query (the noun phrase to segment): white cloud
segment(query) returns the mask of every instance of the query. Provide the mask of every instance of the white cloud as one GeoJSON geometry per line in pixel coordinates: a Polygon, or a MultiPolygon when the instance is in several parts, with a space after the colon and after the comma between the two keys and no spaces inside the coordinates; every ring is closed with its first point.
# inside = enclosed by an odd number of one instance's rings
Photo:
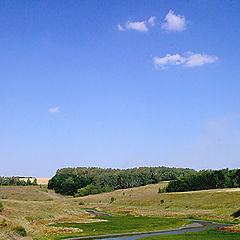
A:
{"type": "Polygon", "coordinates": [[[205,54],[191,54],[186,60],[185,66],[189,67],[200,66],[201,66],[208,63],[212,63],[218,60],[218,57],[216,56],[209,56],[205,54]]]}
{"type": "Polygon", "coordinates": [[[172,55],[170,54],[166,54],[166,56],[162,57],[154,57],[153,60],[155,67],[163,69],[170,65],[182,65],[186,67],[190,67],[201,66],[208,63],[212,63],[218,60],[218,57],[216,56],[209,56],[205,54],[196,54],[189,52],[186,57],[182,56],[179,54],[172,55]]]}
{"type": "Polygon", "coordinates": [[[125,30],[119,23],[117,26],[119,31],[125,31],[125,30]]]}
{"type": "Polygon", "coordinates": [[[178,32],[182,31],[186,29],[186,23],[185,16],[181,15],[175,15],[173,11],[171,9],[166,16],[165,18],[165,22],[162,24],[162,28],[168,31],[178,31],[178,32]]]}
{"type": "Polygon", "coordinates": [[[126,29],[131,29],[141,32],[147,32],[148,30],[147,26],[146,25],[145,21],[139,22],[134,22],[128,21],[125,25],[126,29]]]}
{"type": "Polygon", "coordinates": [[[151,16],[148,20],[148,24],[151,26],[154,26],[155,25],[155,21],[156,17],[155,16],[151,16]]]}
{"type": "Polygon", "coordinates": [[[165,68],[167,64],[168,65],[177,65],[181,64],[186,60],[178,54],[173,55],[169,54],[166,54],[166,56],[161,58],[159,57],[154,57],[153,61],[154,61],[155,66],[158,67],[165,68]]]}
{"type": "Polygon", "coordinates": [[[57,107],[55,107],[49,108],[48,112],[51,113],[58,113],[60,108],[58,105],[57,107]]]}

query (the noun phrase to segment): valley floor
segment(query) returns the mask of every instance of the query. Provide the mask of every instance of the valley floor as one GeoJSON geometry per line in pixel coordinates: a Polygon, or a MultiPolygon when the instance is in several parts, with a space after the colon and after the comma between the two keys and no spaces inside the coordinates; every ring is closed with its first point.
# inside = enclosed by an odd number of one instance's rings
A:
{"type": "MultiPolygon", "coordinates": [[[[185,222],[178,220],[173,224],[174,219],[193,218],[197,219],[212,220],[222,222],[240,223],[238,219],[234,219],[231,214],[240,208],[239,202],[240,196],[240,189],[222,189],[192,192],[176,193],[158,193],[158,189],[163,187],[168,183],[164,182],[163,183],[105,193],[78,198],[64,197],[56,194],[45,187],[35,186],[0,186],[0,199],[4,208],[2,213],[0,213],[0,239],[19,239],[17,233],[12,229],[17,226],[21,226],[25,228],[27,232],[27,236],[21,239],[53,239],[66,236],[96,235],[96,231],[95,226],[107,219],[102,219],[98,217],[94,217],[84,209],[89,208],[114,214],[127,219],[133,216],[148,217],[170,220],[167,224],[160,223],[152,226],[151,229],[167,229],[185,224],[185,222]],[[75,228],[72,224],[79,224],[83,226],[89,226],[87,230],[82,227],[75,228]],[[70,223],[69,227],[65,225],[70,223]],[[5,222],[6,226],[2,223],[5,222]]],[[[229,234],[225,231],[217,230],[217,233],[229,234]]],[[[240,226],[234,226],[235,230],[239,230],[240,226]]],[[[115,230],[122,232],[121,228],[115,230]]],[[[135,228],[133,225],[131,231],[135,228]]],[[[236,238],[227,238],[231,240],[236,238]]],[[[179,239],[182,239],[179,234],[179,239]]],[[[134,217],[132,220],[134,224],[134,217]]]]}

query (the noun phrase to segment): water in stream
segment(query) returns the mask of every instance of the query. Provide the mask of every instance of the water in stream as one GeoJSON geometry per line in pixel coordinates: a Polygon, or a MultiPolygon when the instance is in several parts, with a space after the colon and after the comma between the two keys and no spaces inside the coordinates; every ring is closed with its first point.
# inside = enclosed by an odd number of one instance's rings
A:
{"type": "Polygon", "coordinates": [[[175,230],[170,230],[165,232],[155,233],[146,234],[136,235],[128,236],[124,236],[109,238],[103,238],[100,240],[131,240],[140,239],[144,237],[147,237],[156,235],[160,235],[177,234],[188,233],[192,232],[196,232],[209,229],[214,229],[214,228],[226,226],[226,224],[212,224],[208,226],[205,226],[197,228],[191,228],[175,230]]]}

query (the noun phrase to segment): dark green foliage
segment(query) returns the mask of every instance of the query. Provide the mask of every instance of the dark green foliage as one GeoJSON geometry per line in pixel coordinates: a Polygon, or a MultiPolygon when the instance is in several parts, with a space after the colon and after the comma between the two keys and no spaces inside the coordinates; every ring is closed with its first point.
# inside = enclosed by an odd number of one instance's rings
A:
{"type": "Polygon", "coordinates": [[[238,211],[234,212],[231,216],[235,217],[236,218],[240,217],[240,208],[238,211]]]}
{"type": "Polygon", "coordinates": [[[184,176],[180,177],[177,179],[170,181],[170,182],[166,189],[166,192],[181,192],[185,191],[204,190],[210,189],[225,188],[229,188],[240,187],[240,169],[231,170],[225,169],[221,169],[223,170],[205,170],[184,176]]]}
{"type": "Polygon", "coordinates": [[[124,189],[134,187],[143,186],[147,184],[152,184],[157,183],[161,181],[171,180],[183,176],[188,175],[195,172],[194,170],[190,169],[175,168],[159,167],[144,167],[128,169],[124,170],[116,169],[105,169],[92,167],[88,168],[80,167],[78,168],[67,168],[61,169],[57,171],[55,176],[48,182],[48,188],[55,190],[55,192],[65,195],[73,195],[77,197],[105,192],[109,192],[118,189],[124,189]]]}
{"type": "Polygon", "coordinates": [[[27,178],[27,181],[25,181],[21,178],[20,177],[16,177],[12,176],[14,177],[0,177],[0,185],[7,186],[11,185],[16,186],[24,186],[33,185],[37,185],[37,182],[36,177],[32,183],[30,180],[30,178],[27,178]]]}
{"type": "Polygon", "coordinates": [[[82,200],[81,202],[80,200],[79,205],[85,205],[85,204],[82,200]]]}
{"type": "Polygon", "coordinates": [[[165,193],[166,191],[166,187],[162,188],[163,189],[159,188],[158,193],[165,193]]]}
{"type": "Polygon", "coordinates": [[[115,200],[115,198],[113,197],[111,197],[110,202],[110,204],[114,202],[115,200]]]}
{"type": "Polygon", "coordinates": [[[59,173],[61,174],[56,174],[53,178],[49,180],[48,184],[48,188],[50,189],[54,189],[56,193],[59,193],[63,195],[74,195],[77,191],[78,189],[83,187],[86,186],[85,180],[80,176],[78,176],[75,174],[69,173],[65,174],[63,173],[59,173]]]}
{"type": "Polygon", "coordinates": [[[2,213],[3,209],[3,205],[1,201],[0,202],[0,213],[2,213]]]}
{"type": "Polygon", "coordinates": [[[27,186],[32,185],[32,184],[29,178],[27,180],[27,186]]]}
{"type": "Polygon", "coordinates": [[[164,202],[164,200],[162,199],[160,201],[162,205],[164,202]]]}
{"type": "Polygon", "coordinates": [[[19,235],[24,237],[27,236],[27,233],[24,227],[20,226],[17,226],[13,228],[13,231],[19,235]]]}
{"type": "Polygon", "coordinates": [[[39,185],[37,184],[37,180],[36,177],[32,183],[32,185],[39,185]]]}

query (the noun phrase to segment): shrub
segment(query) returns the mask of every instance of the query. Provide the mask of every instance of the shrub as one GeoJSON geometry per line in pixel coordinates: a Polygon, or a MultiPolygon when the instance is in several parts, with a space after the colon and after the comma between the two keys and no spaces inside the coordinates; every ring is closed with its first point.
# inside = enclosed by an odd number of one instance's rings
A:
{"type": "Polygon", "coordinates": [[[236,218],[240,217],[240,209],[238,210],[231,215],[232,216],[236,218]]]}
{"type": "Polygon", "coordinates": [[[80,200],[79,205],[85,205],[85,204],[82,200],[81,202],[80,200]]]}
{"type": "Polygon", "coordinates": [[[1,201],[0,202],[0,214],[3,210],[3,205],[1,201]]]}
{"type": "Polygon", "coordinates": [[[162,188],[159,188],[158,193],[166,193],[166,187],[164,188],[160,189],[162,188]]]}
{"type": "Polygon", "coordinates": [[[164,202],[164,200],[162,199],[160,201],[162,205],[164,202]]]}
{"type": "Polygon", "coordinates": [[[115,198],[113,197],[111,197],[110,202],[110,204],[114,202],[115,200],[115,198]]]}
{"type": "Polygon", "coordinates": [[[19,235],[24,237],[27,236],[27,233],[24,227],[20,226],[17,226],[13,228],[13,231],[19,235]]]}
{"type": "Polygon", "coordinates": [[[6,219],[3,219],[1,224],[0,225],[2,227],[6,227],[7,226],[6,219]]]}

